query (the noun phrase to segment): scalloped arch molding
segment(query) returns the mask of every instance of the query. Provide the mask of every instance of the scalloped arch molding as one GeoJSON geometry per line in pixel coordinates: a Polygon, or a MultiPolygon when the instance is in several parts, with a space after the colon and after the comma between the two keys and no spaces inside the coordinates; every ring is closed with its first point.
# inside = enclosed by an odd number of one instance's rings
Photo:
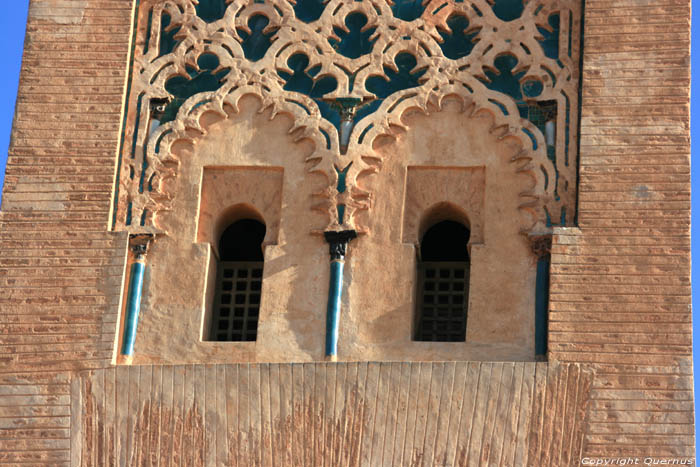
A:
{"type": "Polygon", "coordinates": [[[169,209],[173,196],[166,179],[178,176],[179,158],[171,148],[176,141],[193,143],[206,132],[199,120],[210,111],[228,117],[224,105],[235,108],[239,98],[250,93],[261,98],[262,108],[292,115],[294,139],[312,139],[315,149],[309,157],[311,171],[325,174],[329,187],[318,193],[323,202],[314,207],[327,213],[326,230],[363,229],[355,214],[370,209],[373,194],[359,188],[358,181],[364,174],[381,171],[381,157],[373,147],[377,138],[407,129],[402,117],[410,108],[433,114],[446,96],[459,96],[469,116],[487,114],[493,121],[491,133],[518,140],[522,150],[512,159],[513,171],[530,173],[535,184],[521,193],[520,208],[531,214],[530,229],[535,223],[570,224],[575,208],[579,34],[581,9],[579,1],[529,1],[513,16],[497,2],[494,7],[481,0],[467,3],[458,1],[394,2],[371,0],[348,2],[230,1],[146,0],[139,6],[129,93],[113,217],[113,228],[134,233],[159,231],[158,213],[169,209]],[[340,130],[343,119],[352,121],[347,151],[341,151],[340,130]],[[545,140],[544,119],[556,122],[555,142],[545,140]],[[335,215],[340,204],[347,209],[342,219],[335,215]],[[338,183],[342,171],[345,184],[338,183]]]}

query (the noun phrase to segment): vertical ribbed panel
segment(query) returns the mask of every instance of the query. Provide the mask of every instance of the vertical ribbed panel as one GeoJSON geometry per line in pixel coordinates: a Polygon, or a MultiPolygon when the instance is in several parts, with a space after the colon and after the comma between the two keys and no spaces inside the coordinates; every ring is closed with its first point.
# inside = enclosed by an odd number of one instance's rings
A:
{"type": "Polygon", "coordinates": [[[593,373],[576,364],[451,362],[447,363],[372,363],[149,366],[120,367],[82,373],[73,381],[72,402],[77,428],[72,437],[72,465],[92,466],[97,465],[207,466],[224,465],[257,466],[384,466],[483,465],[503,466],[540,465],[569,465],[579,458],[583,425],[593,373]]]}

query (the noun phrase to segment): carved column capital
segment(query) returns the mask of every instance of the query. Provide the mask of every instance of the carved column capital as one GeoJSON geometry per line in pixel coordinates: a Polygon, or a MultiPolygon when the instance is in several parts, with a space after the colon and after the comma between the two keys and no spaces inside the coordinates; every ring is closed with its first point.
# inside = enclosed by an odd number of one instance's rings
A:
{"type": "Polygon", "coordinates": [[[134,254],[137,259],[144,258],[148,251],[150,244],[154,237],[152,234],[133,234],[129,236],[129,248],[134,254]]]}
{"type": "Polygon", "coordinates": [[[532,253],[539,259],[544,259],[549,258],[551,253],[552,243],[552,233],[547,234],[531,235],[528,236],[532,253]]]}
{"type": "Polygon", "coordinates": [[[331,260],[343,260],[346,254],[347,246],[351,240],[357,237],[357,232],[354,230],[347,230],[343,231],[330,231],[324,232],[324,236],[329,245],[329,249],[331,260]]]}

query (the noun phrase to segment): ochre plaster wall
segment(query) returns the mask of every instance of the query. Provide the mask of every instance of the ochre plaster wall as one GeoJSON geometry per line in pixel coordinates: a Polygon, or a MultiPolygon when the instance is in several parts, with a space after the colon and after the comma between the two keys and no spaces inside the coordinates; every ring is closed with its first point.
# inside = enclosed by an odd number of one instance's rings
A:
{"type": "MultiPolygon", "coordinates": [[[[378,193],[366,222],[369,231],[351,244],[347,259],[338,357],[343,360],[534,360],[534,304],[536,260],[522,231],[529,219],[520,219],[518,195],[531,187],[532,179],[518,172],[510,160],[521,150],[518,139],[502,139],[491,131],[494,123],[486,112],[471,117],[459,99],[447,99],[428,115],[418,111],[404,117],[407,131],[379,140],[377,151],[384,157],[382,172],[367,179],[370,191],[378,193]],[[411,216],[413,232],[403,232],[403,237],[419,238],[420,221],[449,219],[451,211],[430,210],[445,201],[453,204],[474,232],[470,240],[471,266],[467,343],[414,342],[412,338],[415,307],[416,257],[415,244],[402,242],[403,219],[411,216]],[[467,169],[481,173],[473,184],[453,185],[453,192],[440,192],[449,179],[407,183],[409,168],[445,168],[446,173],[467,169]],[[423,207],[403,200],[433,199],[423,207]],[[461,202],[472,195],[478,202],[466,206],[461,202]]],[[[323,226],[322,214],[313,210],[314,194],[324,189],[326,181],[322,175],[309,174],[305,160],[312,151],[309,141],[293,142],[291,117],[280,113],[270,121],[270,112],[260,113],[260,101],[254,96],[244,96],[226,117],[209,115],[203,136],[173,149],[181,163],[171,191],[177,193],[171,210],[158,218],[165,233],[157,237],[150,249],[134,363],[323,361],[328,280],[328,248],[321,236],[311,232],[323,226]],[[215,254],[211,254],[231,208],[242,203],[251,206],[269,226],[265,241],[265,263],[258,336],[255,342],[207,342],[205,336],[213,292],[215,254]],[[230,167],[254,171],[245,183],[233,184],[208,174],[230,167]]]]}
{"type": "MultiPolygon", "coordinates": [[[[227,438],[215,414],[226,413],[226,420],[269,420],[255,426],[276,427],[283,416],[277,400],[293,401],[305,421],[289,445],[266,438],[253,449],[236,451],[247,465],[279,465],[299,451],[317,446],[319,454],[308,453],[307,465],[324,450],[311,424],[348,447],[341,460],[354,453],[355,465],[370,465],[368,458],[399,466],[396,459],[422,459],[428,466],[436,445],[465,446],[466,428],[447,426],[458,440],[431,436],[444,428],[443,390],[459,399],[459,392],[490,381],[473,367],[497,376],[521,365],[493,363],[401,364],[400,387],[420,388],[420,398],[392,397],[384,388],[387,363],[311,365],[296,377],[297,365],[266,366],[242,364],[244,379],[237,366],[111,366],[125,257],[126,236],[106,232],[118,144],[133,4],[132,0],[32,1],[0,222],[0,465],[108,465],[113,451],[116,465],[129,465],[135,454],[146,465],[170,465],[193,451],[162,434],[177,433],[184,440],[202,440],[189,465],[224,464],[228,439],[245,440],[258,428],[227,438]],[[331,418],[326,400],[345,400],[343,394],[359,394],[367,403],[348,420],[337,403],[331,418]],[[272,398],[269,412],[260,402],[273,386],[282,390],[276,371],[298,378],[293,394],[272,398]],[[397,437],[391,448],[380,440],[390,439],[391,427],[426,427],[423,444],[397,437]],[[172,457],[145,456],[147,443],[165,443],[172,443],[172,457]],[[323,380],[338,381],[339,392],[326,392],[323,380]],[[395,422],[389,413],[417,414],[395,422]],[[342,438],[330,425],[346,422],[342,438]],[[394,455],[402,441],[411,452],[394,455]],[[212,383],[223,372],[226,384],[212,383]],[[169,388],[183,389],[176,398],[169,388]],[[114,450],[101,448],[107,439],[114,450]]],[[[553,242],[548,368],[576,363],[593,374],[589,393],[577,385],[575,371],[545,387],[543,407],[558,410],[534,429],[536,452],[571,453],[573,465],[583,456],[694,456],[690,307],[689,230],[689,2],[685,0],[590,0],[586,1],[578,229],[560,229],[553,242]],[[577,425],[582,435],[573,438],[571,451],[558,448],[577,425]],[[584,413],[564,410],[581,393],[584,413]]],[[[463,464],[494,461],[492,446],[509,446],[510,427],[487,432],[494,438],[472,437],[463,464]]],[[[479,390],[476,417],[502,418],[511,392],[479,390]]],[[[565,465],[548,454],[524,465],[565,465]]]]}

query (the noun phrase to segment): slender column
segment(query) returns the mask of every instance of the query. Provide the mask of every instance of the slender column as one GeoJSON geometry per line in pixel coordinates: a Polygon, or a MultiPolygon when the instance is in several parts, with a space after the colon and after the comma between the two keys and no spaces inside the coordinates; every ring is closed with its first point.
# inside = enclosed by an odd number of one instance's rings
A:
{"type": "Polygon", "coordinates": [[[357,236],[355,230],[348,230],[337,232],[325,232],[325,237],[329,245],[331,263],[330,266],[330,278],[327,308],[326,339],[326,357],[334,362],[337,358],[337,352],[342,291],[343,279],[344,259],[348,243],[357,236]]]}
{"type": "Polygon", "coordinates": [[[550,271],[552,240],[552,233],[551,231],[535,234],[530,234],[529,239],[532,253],[537,257],[537,267],[535,297],[535,352],[536,356],[544,357],[547,353],[547,337],[548,323],[549,301],[550,271]]]}
{"type": "Polygon", "coordinates": [[[130,246],[135,255],[134,261],[131,265],[125,313],[125,321],[121,354],[125,356],[132,356],[134,351],[134,346],[140,309],[144,275],[146,266],[146,255],[148,243],[152,237],[148,236],[132,236],[130,239],[130,246]]]}

